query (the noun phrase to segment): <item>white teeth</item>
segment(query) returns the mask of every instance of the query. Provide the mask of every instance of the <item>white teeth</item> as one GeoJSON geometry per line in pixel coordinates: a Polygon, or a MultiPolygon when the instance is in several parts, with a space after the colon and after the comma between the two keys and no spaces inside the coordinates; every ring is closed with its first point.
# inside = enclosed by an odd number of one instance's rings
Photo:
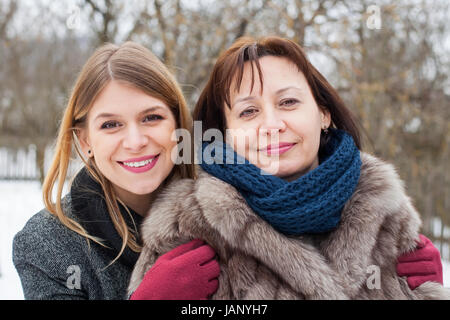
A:
{"type": "Polygon", "coordinates": [[[152,162],[155,158],[153,158],[148,160],[137,162],[123,162],[124,165],[131,167],[141,167],[146,165],[152,162]]]}

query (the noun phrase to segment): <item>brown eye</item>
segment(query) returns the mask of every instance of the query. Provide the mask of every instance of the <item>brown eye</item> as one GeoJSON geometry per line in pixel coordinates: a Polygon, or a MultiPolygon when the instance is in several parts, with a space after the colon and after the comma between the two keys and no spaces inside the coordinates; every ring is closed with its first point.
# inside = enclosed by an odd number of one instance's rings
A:
{"type": "Polygon", "coordinates": [[[247,117],[251,116],[256,113],[257,113],[257,110],[254,108],[249,108],[251,109],[247,109],[243,111],[239,114],[239,117],[247,117]]]}
{"type": "Polygon", "coordinates": [[[286,107],[292,106],[298,103],[299,101],[297,99],[289,98],[291,99],[286,99],[280,102],[280,105],[283,106],[288,106],[286,107]]]}
{"type": "Polygon", "coordinates": [[[144,122],[151,122],[160,120],[164,119],[161,115],[155,114],[150,114],[152,115],[148,115],[144,118],[144,122]]]}
{"type": "Polygon", "coordinates": [[[115,128],[119,126],[119,123],[115,121],[109,121],[104,123],[103,123],[101,127],[101,129],[110,129],[115,128]]]}

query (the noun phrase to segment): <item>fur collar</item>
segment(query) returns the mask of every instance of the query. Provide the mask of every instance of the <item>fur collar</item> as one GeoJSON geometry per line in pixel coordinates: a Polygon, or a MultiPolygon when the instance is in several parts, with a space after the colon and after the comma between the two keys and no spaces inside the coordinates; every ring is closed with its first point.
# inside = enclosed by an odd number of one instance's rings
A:
{"type": "Polygon", "coordinates": [[[340,223],[336,229],[325,234],[316,235],[288,236],[279,233],[252,211],[243,198],[233,187],[202,171],[198,179],[177,181],[164,190],[155,202],[141,227],[144,248],[133,272],[129,288],[130,293],[137,287],[146,271],[156,260],[158,256],[185,242],[195,238],[203,239],[216,250],[221,266],[220,287],[214,298],[261,299],[298,298],[319,299],[376,298],[397,298],[414,297],[404,280],[397,277],[395,267],[398,256],[415,248],[421,221],[404,190],[403,184],[392,166],[366,153],[361,153],[362,166],[360,179],[354,193],[343,209],[340,223]],[[381,286],[386,290],[368,290],[366,284],[371,266],[377,266],[381,272],[381,286]]]}

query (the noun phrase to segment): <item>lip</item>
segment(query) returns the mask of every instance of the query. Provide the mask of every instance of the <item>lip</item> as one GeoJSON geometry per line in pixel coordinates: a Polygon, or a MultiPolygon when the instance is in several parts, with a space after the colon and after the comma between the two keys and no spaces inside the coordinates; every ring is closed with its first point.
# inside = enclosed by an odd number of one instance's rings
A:
{"type": "Polygon", "coordinates": [[[269,155],[276,154],[278,154],[280,155],[290,150],[295,144],[296,143],[288,143],[280,142],[282,143],[271,145],[269,145],[266,147],[259,150],[265,152],[269,155]]]}
{"type": "Polygon", "coordinates": [[[156,155],[143,156],[138,158],[133,158],[122,161],[118,161],[121,162],[138,162],[148,160],[155,157],[159,155],[160,154],[156,154],[156,155]]]}
{"type": "Polygon", "coordinates": [[[123,162],[119,161],[117,161],[121,167],[122,166],[125,169],[133,173],[141,173],[146,172],[152,169],[156,164],[159,158],[159,153],[158,155],[146,156],[138,158],[135,158],[124,161],[125,162],[136,162],[148,160],[154,158],[154,160],[146,165],[141,167],[132,167],[126,166],[123,162]]]}

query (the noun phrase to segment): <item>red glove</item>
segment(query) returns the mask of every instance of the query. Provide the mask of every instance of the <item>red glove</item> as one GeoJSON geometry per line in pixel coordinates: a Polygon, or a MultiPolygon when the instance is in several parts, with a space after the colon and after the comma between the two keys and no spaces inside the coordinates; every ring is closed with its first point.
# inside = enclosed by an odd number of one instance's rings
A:
{"type": "Polygon", "coordinates": [[[407,276],[407,282],[411,290],[413,290],[425,282],[430,281],[437,282],[443,284],[443,269],[440,254],[438,250],[428,238],[423,235],[419,235],[420,240],[415,251],[405,254],[398,258],[397,270],[398,276],[407,276]]]}
{"type": "Polygon", "coordinates": [[[214,259],[215,253],[213,249],[202,241],[196,239],[188,243],[181,245],[174,249],[159,257],[155,263],[146,273],[141,283],[134,293],[131,295],[130,300],[205,300],[218,290],[218,278],[220,271],[218,262],[214,259]]]}

